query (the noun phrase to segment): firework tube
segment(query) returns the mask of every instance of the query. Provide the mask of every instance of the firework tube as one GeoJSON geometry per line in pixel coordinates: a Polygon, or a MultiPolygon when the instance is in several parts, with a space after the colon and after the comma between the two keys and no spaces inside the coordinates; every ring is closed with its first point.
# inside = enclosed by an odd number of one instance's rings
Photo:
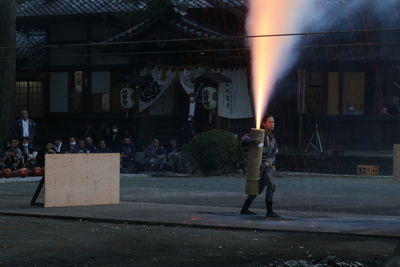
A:
{"type": "MultiPolygon", "coordinates": [[[[258,195],[259,188],[260,172],[260,168],[262,159],[263,147],[263,143],[259,143],[261,144],[257,144],[249,146],[248,157],[247,175],[246,180],[246,194],[251,195],[258,195]]],[[[257,140],[258,139],[264,140],[265,134],[265,129],[258,129],[252,128],[251,130],[250,137],[257,140]]]]}

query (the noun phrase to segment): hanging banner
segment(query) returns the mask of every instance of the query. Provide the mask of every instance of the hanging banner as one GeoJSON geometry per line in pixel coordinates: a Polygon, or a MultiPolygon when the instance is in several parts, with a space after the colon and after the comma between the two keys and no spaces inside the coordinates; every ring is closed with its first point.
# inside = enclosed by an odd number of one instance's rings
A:
{"type": "Polygon", "coordinates": [[[141,71],[141,81],[139,86],[140,88],[140,94],[139,111],[142,112],[148,108],[163,95],[166,90],[171,84],[175,78],[176,72],[169,70],[164,70],[157,68],[153,68],[148,75],[146,70],[141,71]]]}
{"type": "Polygon", "coordinates": [[[149,114],[152,115],[171,115],[173,111],[174,103],[175,92],[175,88],[174,86],[170,86],[164,93],[164,94],[159,97],[159,99],[150,106],[149,114]]]}
{"type": "Polygon", "coordinates": [[[218,93],[218,116],[230,119],[239,119],[252,118],[253,116],[250,98],[249,94],[247,70],[245,69],[240,69],[238,70],[222,70],[220,73],[228,78],[233,82],[227,83],[220,83],[218,93]]]}
{"type": "Polygon", "coordinates": [[[180,82],[181,85],[187,94],[195,93],[194,92],[194,88],[195,84],[194,82],[195,78],[196,78],[201,75],[204,74],[204,68],[198,68],[194,69],[185,69],[179,72],[180,82]]]}

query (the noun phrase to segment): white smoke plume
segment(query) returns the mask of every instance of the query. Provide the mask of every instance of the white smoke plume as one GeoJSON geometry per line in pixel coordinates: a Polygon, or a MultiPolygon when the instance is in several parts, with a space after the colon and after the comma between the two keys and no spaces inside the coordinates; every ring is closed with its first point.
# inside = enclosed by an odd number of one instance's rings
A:
{"type": "MultiPolygon", "coordinates": [[[[367,11],[375,19],[379,18],[383,25],[396,25],[399,21],[399,14],[394,7],[400,1],[396,0],[248,0],[248,17],[246,25],[247,34],[251,36],[263,35],[286,34],[319,31],[327,31],[333,29],[347,30],[341,26],[348,25],[348,20],[361,20],[367,11]]],[[[279,36],[277,37],[262,37],[250,38],[248,42],[251,48],[253,94],[255,106],[257,127],[260,126],[261,119],[266,109],[270,97],[278,80],[284,75],[296,61],[298,54],[298,44],[302,36],[279,36]]]]}

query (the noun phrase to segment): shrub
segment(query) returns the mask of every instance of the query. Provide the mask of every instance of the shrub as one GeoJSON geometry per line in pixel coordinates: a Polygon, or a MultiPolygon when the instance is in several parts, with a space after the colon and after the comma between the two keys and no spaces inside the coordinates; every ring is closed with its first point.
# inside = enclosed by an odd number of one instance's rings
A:
{"type": "Polygon", "coordinates": [[[198,134],[194,137],[191,143],[191,152],[203,172],[208,173],[211,171],[218,171],[226,172],[245,167],[244,166],[244,157],[242,149],[238,140],[232,133],[220,130],[212,130],[198,134]]]}

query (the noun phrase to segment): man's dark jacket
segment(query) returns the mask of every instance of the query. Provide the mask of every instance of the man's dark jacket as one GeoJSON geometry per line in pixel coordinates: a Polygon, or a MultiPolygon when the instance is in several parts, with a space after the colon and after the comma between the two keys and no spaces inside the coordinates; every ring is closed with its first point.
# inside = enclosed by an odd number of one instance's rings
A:
{"type": "MultiPolygon", "coordinates": [[[[23,132],[22,119],[18,119],[14,124],[12,130],[13,136],[18,138],[22,138],[23,136],[23,132]]],[[[32,121],[34,120],[28,119],[29,121],[29,137],[30,141],[32,140],[35,135],[36,131],[36,123],[32,121]]]]}

